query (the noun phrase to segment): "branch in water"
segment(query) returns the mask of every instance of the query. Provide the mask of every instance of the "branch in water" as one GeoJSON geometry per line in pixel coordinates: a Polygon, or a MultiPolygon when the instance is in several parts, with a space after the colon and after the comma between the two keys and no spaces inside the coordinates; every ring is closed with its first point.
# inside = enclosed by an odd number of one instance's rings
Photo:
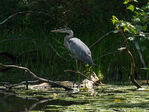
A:
{"type": "Polygon", "coordinates": [[[39,80],[45,82],[56,85],[56,86],[61,87],[67,90],[72,90],[72,88],[66,87],[55,82],[47,79],[45,79],[41,77],[39,77],[31,71],[26,67],[19,66],[15,65],[5,65],[0,63],[1,68],[2,67],[11,68],[15,68],[23,70],[27,73],[31,74],[34,78],[39,80]]]}

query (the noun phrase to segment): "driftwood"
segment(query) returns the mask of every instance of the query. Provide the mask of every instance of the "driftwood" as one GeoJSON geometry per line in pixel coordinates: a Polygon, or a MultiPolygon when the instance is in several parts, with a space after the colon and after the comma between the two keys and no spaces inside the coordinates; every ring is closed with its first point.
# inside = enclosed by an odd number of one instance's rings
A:
{"type": "Polygon", "coordinates": [[[59,87],[61,87],[67,90],[72,90],[72,88],[66,87],[57,83],[54,81],[49,80],[38,76],[31,71],[26,67],[19,66],[15,65],[8,65],[0,64],[1,67],[12,68],[20,69],[25,71],[27,73],[31,75],[36,79],[41,81],[44,82],[50,83],[51,85],[55,85],[59,87]]]}
{"type": "MultiPolygon", "coordinates": [[[[100,84],[102,85],[101,81],[99,79],[94,72],[90,73],[90,78],[89,78],[82,73],[81,72],[77,72],[70,70],[65,70],[65,72],[75,72],[73,73],[84,75],[82,76],[86,77],[84,80],[79,83],[80,82],[65,81],[55,81],[56,83],[62,85],[66,87],[72,88],[74,91],[74,89],[78,89],[78,90],[82,88],[87,88],[89,91],[89,89],[93,89],[94,85],[98,85],[100,84]]],[[[37,89],[38,91],[38,89],[42,90],[46,90],[46,91],[50,88],[56,87],[54,86],[56,85],[51,85],[47,83],[40,83],[42,84],[33,85],[28,88],[35,90],[37,89]]]]}

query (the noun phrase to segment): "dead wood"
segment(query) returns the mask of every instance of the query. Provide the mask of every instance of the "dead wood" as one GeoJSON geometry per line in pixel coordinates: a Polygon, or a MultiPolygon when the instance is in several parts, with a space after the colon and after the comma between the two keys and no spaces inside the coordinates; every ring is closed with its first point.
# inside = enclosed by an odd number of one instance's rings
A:
{"type": "Polygon", "coordinates": [[[72,90],[72,88],[66,87],[57,83],[54,81],[49,80],[38,76],[31,71],[29,71],[31,70],[26,67],[19,66],[15,65],[5,65],[0,63],[0,66],[3,67],[10,68],[14,68],[23,70],[27,73],[31,75],[36,79],[41,81],[44,82],[50,83],[52,85],[56,85],[57,87],[61,87],[65,89],[66,90],[72,90]]]}

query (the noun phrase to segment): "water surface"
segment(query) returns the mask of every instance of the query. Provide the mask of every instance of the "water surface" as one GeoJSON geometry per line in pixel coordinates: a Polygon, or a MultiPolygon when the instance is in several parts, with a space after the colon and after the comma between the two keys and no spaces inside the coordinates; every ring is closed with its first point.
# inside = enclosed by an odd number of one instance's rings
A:
{"type": "Polygon", "coordinates": [[[47,91],[35,90],[25,90],[24,88],[18,89],[20,88],[14,89],[13,88],[13,92],[10,92],[0,93],[0,112],[119,112],[126,112],[130,111],[135,112],[149,112],[149,88],[148,86],[144,86],[145,90],[136,90],[136,88],[135,87],[131,85],[127,86],[117,85],[104,85],[103,88],[99,87],[95,90],[96,94],[93,94],[84,90],[81,92],[73,94],[71,91],[64,91],[63,89],[51,90],[47,91]]]}

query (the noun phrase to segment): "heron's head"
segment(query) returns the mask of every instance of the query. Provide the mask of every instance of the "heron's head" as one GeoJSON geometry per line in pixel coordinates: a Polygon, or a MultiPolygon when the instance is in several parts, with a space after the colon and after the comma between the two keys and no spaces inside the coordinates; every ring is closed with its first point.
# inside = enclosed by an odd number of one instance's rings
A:
{"type": "Polygon", "coordinates": [[[73,34],[73,31],[69,28],[61,28],[63,29],[59,29],[51,30],[51,32],[57,32],[64,33],[73,34]]]}

